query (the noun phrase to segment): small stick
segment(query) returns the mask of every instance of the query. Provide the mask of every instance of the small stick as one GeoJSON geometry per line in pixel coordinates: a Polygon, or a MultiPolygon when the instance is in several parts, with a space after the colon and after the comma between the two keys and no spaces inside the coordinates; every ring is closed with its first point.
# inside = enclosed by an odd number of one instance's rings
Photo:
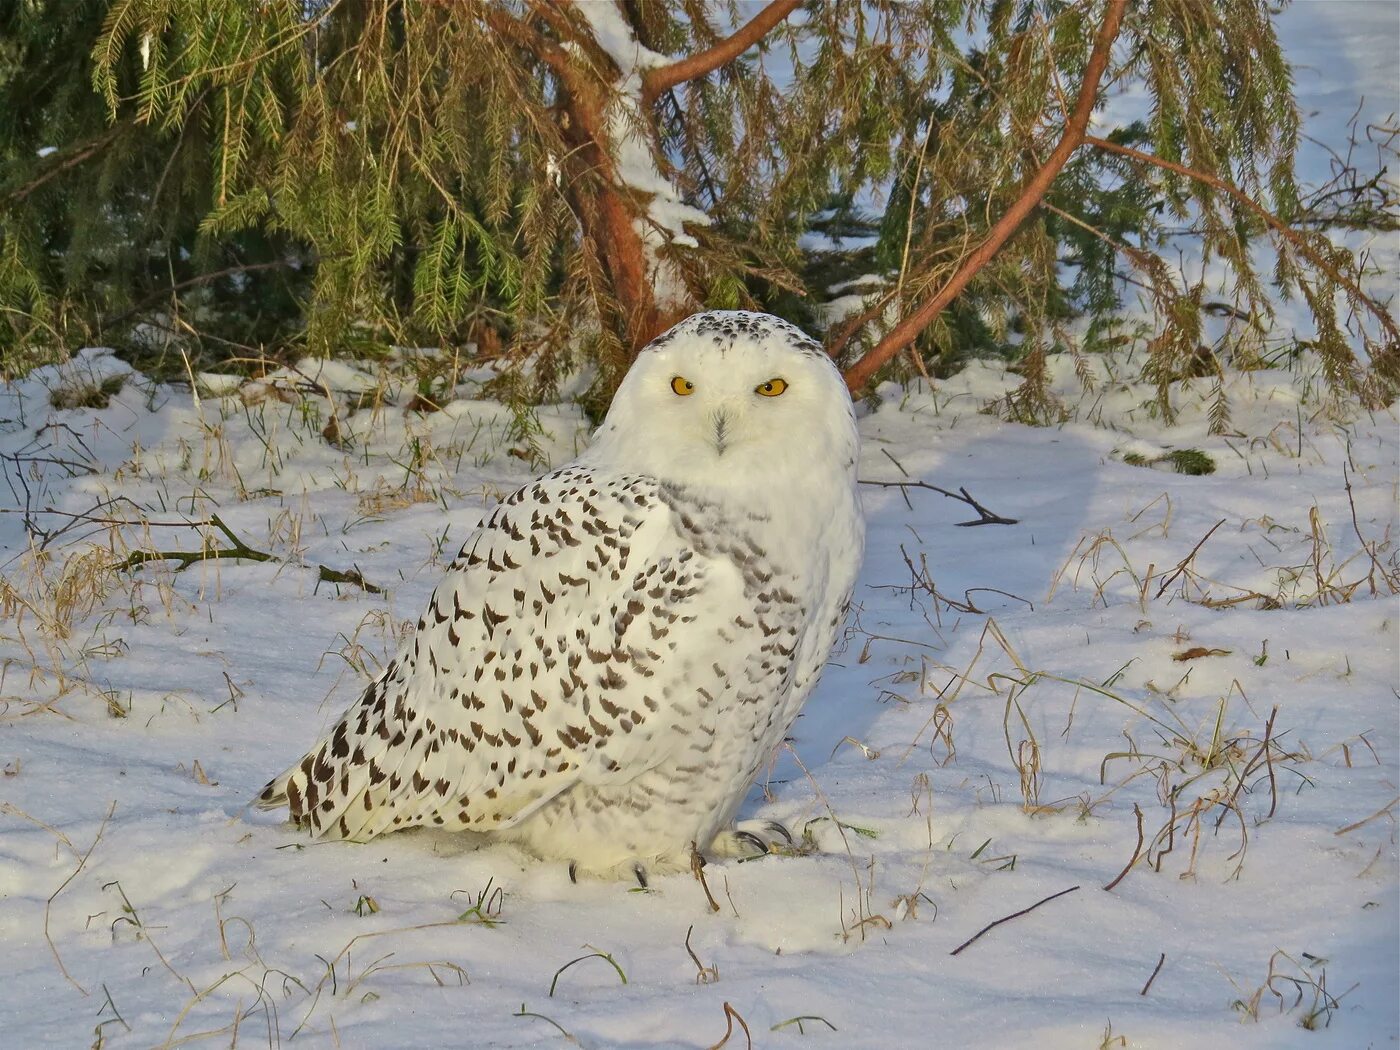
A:
{"type": "Polygon", "coordinates": [[[1131,858],[1119,874],[1109,883],[1102,888],[1106,891],[1112,891],[1125,877],[1140,857],[1144,839],[1143,814],[1138,804],[1134,802],[1134,809],[1136,817],[1137,831],[1137,841],[1131,858]]]}
{"type": "Polygon", "coordinates": [[[1368,543],[1363,536],[1359,527],[1352,486],[1346,462],[1342,465],[1346,493],[1348,498],[1353,529],[1362,548],[1369,558],[1371,566],[1367,579],[1371,595],[1375,596],[1379,592],[1374,579],[1378,570],[1383,581],[1392,584],[1392,578],[1377,558],[1374,544],[1368,543]]]}
{"type": "Polygon", "coordinates": [[[1055,899],[1080,889],[1080,886],[1076,885],[1051,895],[1026,908],[996,920],[984,927],[949,953],[954,957],[995,927],[1024,915],[1055,899]]]}
{"type": "Polygon", "coordinates": [[[1162,968],[1165,961],[1165,952],[1162,952],[1156,965],[1144,986],[1140,992],[1140,996],[1146,996],[1151,986],[1162,968]]]}
{"type": "Polygon", "coordinates": [[[690,939],[694,928],[693,923],[687,930],[684,945],[686,950],[692,960],[697,967],[698,973],[696,980],[696,984],[705,984],[717,982],[719,978],[717,967],[710,967],[704,966],[690,944],[690,939]]]}
{"type": "Polygon", "coordinates": [[[965,503],[979,513],[979,519],[955,523],[959,527],[972,527],[991,524],[1013,525],[1019,523],[1019,519],[1012,519],[1001,516],[987,509],[968,493],[965,487],[960,487],[956,493],[922,481],[884,481],[859,479],[859,484],[888,488],[899,488],[907,500],[907,489],[912,488],[929,490],[965,503]]]}
{"type": "Polygon", "coordinates": [[[1220,519],[1202,538],[1185,558],[1176,566],[1176,570],[1163,581],[1154,598],[1161,598],[1167,589],[1187,568],[1196,555],[1210,537],[1228,519],[1220,519]]]}
{"type": "MultiPolygon", "coordinates": [[[[1276,778],[1272,763],[1272,736],[1274,724],[1279,708],[1274,705],[1266,724],[1262,742],[1258,751],[1252,756],[1239,777],[1237,785],[1229,797],[1229,801],[1232,805],[1248,779],[1263,760],[1270,783],[1271,803],[1265,819],[1271,819],[1275,814],[1278,800],[1276,778]]],[[[1222,824],[1226,814],[1224,811],[1216,823],[1217,829],[1222,824]]]]}

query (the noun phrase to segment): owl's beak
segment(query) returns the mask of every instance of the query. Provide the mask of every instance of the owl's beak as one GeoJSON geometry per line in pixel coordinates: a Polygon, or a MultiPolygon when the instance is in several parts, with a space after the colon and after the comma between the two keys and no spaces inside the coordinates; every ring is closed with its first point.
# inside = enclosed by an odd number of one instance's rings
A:
{"type": "Polygon", "coordinates": [[[728,412],[724,409],[719,409],[713,414],[714,442],[718,456],[723,456],[727,446],[730,417],[728,412]]]}

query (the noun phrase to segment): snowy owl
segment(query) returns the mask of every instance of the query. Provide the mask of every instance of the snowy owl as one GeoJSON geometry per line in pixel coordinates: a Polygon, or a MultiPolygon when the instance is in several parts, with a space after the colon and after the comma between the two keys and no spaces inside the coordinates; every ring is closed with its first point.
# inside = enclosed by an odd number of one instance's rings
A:
{"type": "Polygon", "coordinates": [[[509,495],[468,538],[412,634],[372,684],[305,757],[262,790],[262,807],[288,806],[292,821],[322,837],[361,840],[415,825],[482,832],[569,865],[569,875],[646,875],[689,868],[694,851],[730,857],[766,850],[784,829],[735,830],[735,811],[816,684],[843,620],[863,553],[864,526],[856,491],[857,431],[847,387],[820,345],[783,319],[750,312],[707,312],[690,317],[645,347],[627,374],[589,448],[579,459],[509,495]]]}

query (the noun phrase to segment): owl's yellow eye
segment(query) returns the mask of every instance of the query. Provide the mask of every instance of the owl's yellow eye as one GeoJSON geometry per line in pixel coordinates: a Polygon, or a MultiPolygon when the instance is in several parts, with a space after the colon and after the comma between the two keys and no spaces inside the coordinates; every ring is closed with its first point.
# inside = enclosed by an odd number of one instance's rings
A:
{"type": "Polygon", "coordinates": [[[768,397],[775,397],[781,395],[787,388],[787,383],[782,379],[776,377],[757,386],[754,390],[759,394],[768,397]]]}
{"type": "Polygon", "coordinates": [[[681,376],[676,376],[671,381],[670,385],[673,392],[679,396],[687,396],[693,393],[695,389],[694,383],[681,376]]]}

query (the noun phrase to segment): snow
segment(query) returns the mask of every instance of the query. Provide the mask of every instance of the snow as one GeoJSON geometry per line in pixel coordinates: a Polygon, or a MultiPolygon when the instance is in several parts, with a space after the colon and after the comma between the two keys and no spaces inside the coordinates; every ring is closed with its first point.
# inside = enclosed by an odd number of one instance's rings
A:
{"type": "Polygon", "coordinates": [[[594,39],[620,69],[625,71],[649,69],[666,65],[673,61],[668,56],[655,52],[641,44],[615,4],[579,4],[577,9],[589,24],[594,39]]]}
{"type": "MultiPolygon", "coordinates": [[[[1048,429],[1003,422],[985,410],[1020,382],[996,364],[976,363],[932,391],[886,383],[861,409],[862,478],[959,488],[1018,524],[957,528],[976,512],[929,489],[865,487],[870,544],[845,645],[742,815],[780,820],[812,837],[811,853],[706,868],[717,914],[693,878],[571,885],[564,870],[467,837],[415,831],[360,845],[311,843],[246,803],[345,706],[396,643],[479,515],[531,474],[530,456],[560,464],[587,443],[587,422],[574,404],[543,405],[530,429],[507,407],[478,398],[480,371],[436,414],[405,412],[412,385],[387,368],[306,360],[253,384],[200,375],[201,394],[151,382],[101,348],[0,388],[0,1028],[5,1046],[97,1045],[537,1046],[711,1047],[724,1036],[728,1003],[761,1045],[852,1047],[1393,1047],[1400,1039],[1397,657],[1396,553],[1400,434],[1396,408],[1369,413],[1330,397],[1309,354],[1277,369],[1226,373],[1232,413],[1224,434],[1210,434],[1211,380],[1174,385],[1165,421],[1132,353],[1093,357],[1087,391],[1066,358],[1050,362],[1065,421],[1048,429]],[[211,513],[270,562],[212,560],[109,571],[131,549],[198,552],[211,513]],[[1124,463],[1187,448],[1207,453],[1216,472],[1192,477],[1124,463]],[[358,571],[384,593],[318,581],[316,566],[358,571]],[[954,951],[994,921],[1065,892],[954,951]],[[1140,811],[1146,854],[1112,887],[1134,856],[1140,811]]],[[[1312,59],[1298,74],[1304,103],[1335,129],[1362,92],[1384,113],[1395,109],[1394,5],[1294,4],[1281,18],[1286,41],[1312,59]]],[[[664,179],[638,155],[623,178],[668,200],[664,179]]],[[[596,16],[612,5],[581,5],[613,57],[633,54],[596,16]]],[[[636,49],[627,77],[655,60],[636,49]]]]}
{"type": "Polygon", "coordinates": [[[620,69],[608,118],[617,179],[623,185],[650,195],[646,219],[634,223],[646,251],[648,272],[659,305],[672,308],[691,301],[681,271],[664,253],[668,246],[699,247],[695,238],[684,229],[687,222],[706,227],[712,223],[709,214],[683,202],[680,188],[658,170],[654,146],[647,139],[647,122],[641,118],[642,75],[645,70],[667,64],[670,59],[641,45],[615,5],[601,2],[576,5],[589,23],[595,39],[620,69]]]}
{"type": "MultiPolygon", "coordinates": [[[[467,399],[420,418],[387,401],[348,414],[379,379],[346,363],[289,371],[299,396],[204,396],[150,383],[98,349],[5,388],[0,449],[17,508],[51,534],[87,515],[143,524],[67,527],[41,552],[28,547],[21,513],[0,515],[6,617],[1,623],[0,937],[5,941],[0,1027],[10,1045],[73,1044],[99,1028],[112,1045],[167,1045],[204,1032],[253,1044],[444,1045],[555,1045],[560,1025],[584,1046],[709,1046],[722,1036],[727,1001],[765,1047],[805,1038],[824,1046],[919,1046],[936,1023],[940,1046],[1078,1048],[1120,1034],[1133,1046],[1388,1046],[1397,1033],[1396,610],[1357,535],[1393,574],[1398,417],[1328,402],[1314,364],[1230,376],[1231,431],[1208,434],[1209,382],[1174,387],[1175,422],[1161,419],[1131,357],[1101,358],[1088,394],[1065,359],[1052,361],[1068,421],[1049,430],[1004,423],[980,410],[1019,380],[984,363],[927,392],[888,384],[862,409],[863,479],[959,486],[1018,525],[957,528],[973,511],[926,489],[864,489],[871,541],[846,644],[744,811],[811,834],[812,853],[707,868],[718,914],[689,875],[654,879],[651,889],[569,880],[565,871],[462,835],[406,833],[362,845],[313,844],[247,803],[348,701],[385,656],[482,510],[529,476],[507,408],[467,399]],[[112,575],[100,567],[128,549],[198,550],[198,530],[175,525],[211,515],[276,562],[203,561],[178,574],[168,562],[112,575]],[[1197,478],[1124,465],[1124,451],[1204,450],[1217,473],[1197,478]],[[1148,844],[1172,817],[1166,786],[1176,789],[1177,837],[1105,891],[1132,858],[1139,807],[1148,844]],[[127,376],[105,407],[52,408],[51,391],[127,376]],[[315,565],[358,570],[385,594],[316,581],[315,565]],[[950,953],[988,923],[1077,885],[1074,890],[950,953]],[[356,437],[348,446],[321,436],[333,406],[356,437]],[[1314,1012],[1314,985],[1324,983],[1336,1007],[1314,1012]],[[1193,825],[1185,814],[1236,793],[1193,825]],[[1180,575],[1176,566],[1222,520],[1180,575]]],[[[561,463],[586,442],[586,424],[572,405],[540,409],[542,452],[561,463]]]]}

